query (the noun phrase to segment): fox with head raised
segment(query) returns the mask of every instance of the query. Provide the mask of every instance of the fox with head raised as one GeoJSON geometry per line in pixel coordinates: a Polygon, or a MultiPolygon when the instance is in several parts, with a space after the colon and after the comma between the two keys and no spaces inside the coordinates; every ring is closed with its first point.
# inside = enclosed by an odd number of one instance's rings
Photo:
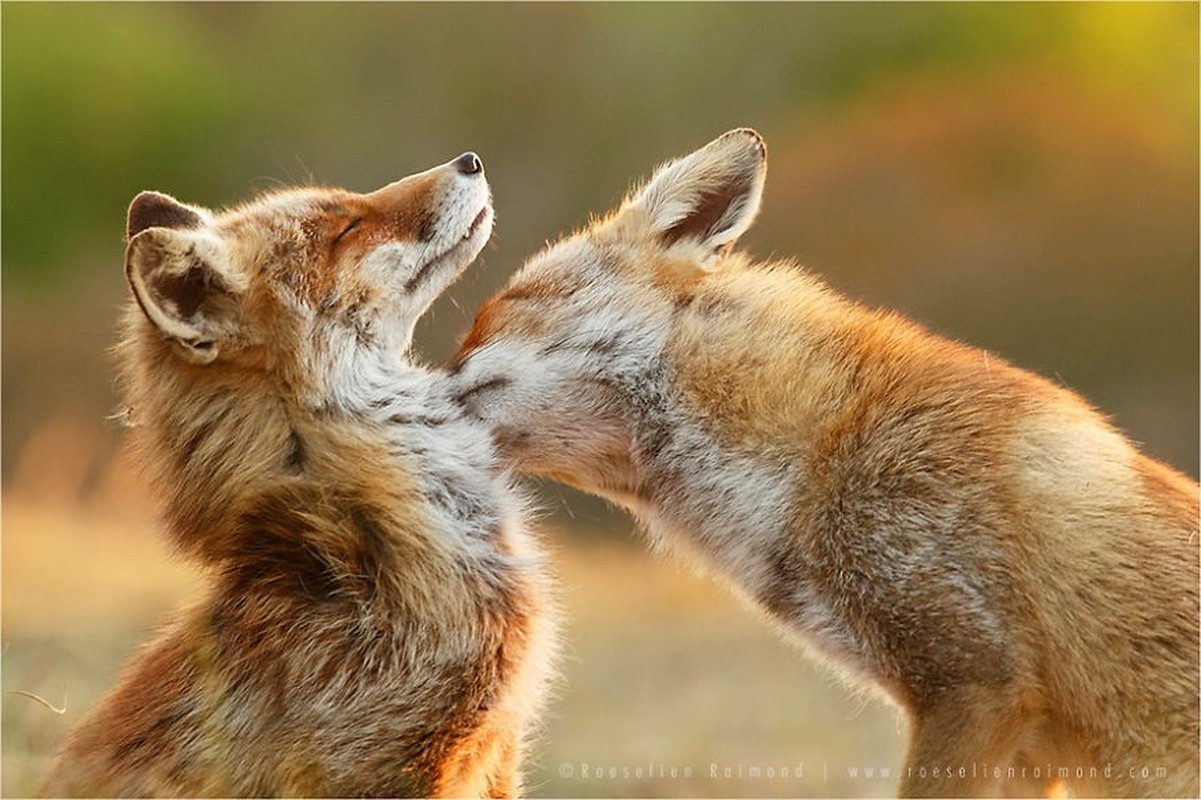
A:
{"type": "Polygon", "coordinates": [[[1057,789],[1100,795],[1198,795],[1198,485],[1141,453],[1076,394],[986,353],[939,337],[895,314],[873,311],[841,297],[792,263],[757,264],[731,248],[757,214],[765,178],[766,148],[757,133],[742,128],[660,168],[613,213],[532,257],[503,290],[485,302],[452,365],[464,410],[495,427],[501,452],[518,472],[549,477],[608,498],[636,515],[652,540],[725,577],[734,590],[815,651],[900,704],[910,720],[910,747],[900,786],[904,795],[1038,794],[1057,789]]]}
{"type": "Polygon", "coordinates": [[[274,192],[219,214],[155,193],[140,193],[129,208],[125,270],[132,293],[118,354],[134,439],[163,499],[167,530],[183,553],[203,565],[212,579],[206,597],[175,616],[125,667],[119,686],[72,731],[42,791],[53,796],[508,796],[520,790],[520,761],[551,667],[554,613],[539,552],[525,521],[525,503],[496,461],[488,426],[462,413],[443,374],[414,365],[407,356],[413,325],[435,297],[460,275],[487,241],[493,222],[490,192],[479,157],[470,154],[365,195],[326,187],[274,192]]]}

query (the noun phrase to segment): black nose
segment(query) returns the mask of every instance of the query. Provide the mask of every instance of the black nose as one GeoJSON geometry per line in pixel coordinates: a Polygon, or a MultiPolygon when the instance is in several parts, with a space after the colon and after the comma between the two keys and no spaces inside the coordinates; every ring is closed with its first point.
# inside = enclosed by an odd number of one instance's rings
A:
{"type": "Polygon", "coordinates": [[[479,157],[473,152],[469,151],[458,157],[454,162],[455,166],[461,174],[470,175],[481,173],[483,170],[483,164],[479,157]]]}

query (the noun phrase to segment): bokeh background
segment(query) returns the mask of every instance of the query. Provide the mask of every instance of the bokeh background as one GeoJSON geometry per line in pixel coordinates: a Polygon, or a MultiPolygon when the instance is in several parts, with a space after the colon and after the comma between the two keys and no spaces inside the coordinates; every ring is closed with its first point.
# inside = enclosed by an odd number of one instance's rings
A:
{"type": "MultiPolygon", "coordinates": [[[[124,209],[137,191],[153,187],[194,203],[222,206],[282,184],[314,182],[368,190],[473,148],[485,159],[500,219],[494,239],[468,275],[437,304],[417,332],[420,357],[436,363],[450,354],[480,301],[538,246],[612,206],[653,165],[741,124],[758,128],[770,146],[765,210],[743,243],[757,255],[794,257],[854,298],[903,311],[944,334],[974,343],[1081,391],[1152,455],[1198,475],[1198,8],[1196,4],[1019,4],[265,5],[183,4],[4,4],[2,25],[3,537],[3,794],[30,794],[69,727],[113,683],[119,665],[165,611],[199,591],[204,578],[166,551],[141,479],[120,451],[107,349],[126,290],[121,270],[124,209]]],[[[540,488],[568,615],[565,675],[529,774],[535,794],[586,796],[882,795],[893,792],[906,729],[894,710],[815,667],[715,584],[646,552],[628,519],[583,496],[545,485],[540,488]]]]}

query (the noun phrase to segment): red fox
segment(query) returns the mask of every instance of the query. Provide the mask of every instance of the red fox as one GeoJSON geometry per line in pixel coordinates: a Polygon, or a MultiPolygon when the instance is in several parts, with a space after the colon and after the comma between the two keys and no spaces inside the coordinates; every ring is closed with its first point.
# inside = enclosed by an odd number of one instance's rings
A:
{"type": "Polygon", "coordinates": [[[766,145],[756,132],[740,128],[659,169],[612,214],[530,258],[504,290],[485,302],[451,366],[464,410],[495,427],[502,454],[518,472],[550,477],[608,498],[634,513],[652,540],[725,577],[734,590],[815,651],[886,694],[908,713],[911,739],[900,792],[912,796],[1042,793],[1062,789],[1091,795],[1198,795],[1198,485],[1140,453],[1076,394],[982,351],[940,338],[898,315],[870,310],[841,297],[792,263],[757,264],[731,249],[758,212],[766,171],[766,145]]]}
{"type": "Polygon", "coordinates": [[[525,523],[525,503],[495,458],[489,427],[460,413],[445,375],[410,364],[406,356],[414,322],[475,257],[493,229],[492,197],[479,158],[471,154],[364,195],[325,187],[275,192],[219,214],[150,192],[137,195],[129,209],[125,271],[133,294],[117,351],[136,442],[164,498],[166,527],[183,553],[207,567],[212,583],[205,599],[178,614],[125,668],[119,686],[72,731],[43,789],[48,795],[267,796],[511,796],[520,790],[519,763],[551,669],[555,612],[539,549],[525,523]]]}

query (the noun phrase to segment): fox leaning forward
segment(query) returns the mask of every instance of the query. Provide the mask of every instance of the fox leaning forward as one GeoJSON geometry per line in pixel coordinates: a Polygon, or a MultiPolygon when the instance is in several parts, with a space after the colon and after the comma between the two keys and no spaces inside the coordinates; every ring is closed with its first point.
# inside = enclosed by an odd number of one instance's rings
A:
{"type": "Polygon", "coordinates": [[[760,264],[731,249],[758,212],[766,173],[766,148],[757,133],[742,128],[660,168],[613,213],[531,257],[505,288],[484,304],[452,365],[462,407],[494,427],[503,453],[517,471],[553,478],[613,500],[631,510],[654,541],[727,578],[731,587],[794,636],[859,680],[880,688],[909,713],[912,737],[901,789],[907,795],[1041,794],[1052,788],[1047,777],[1018,783],[928,768],[948,764],[1112,766],[1113,781],[1068,780],[1071,790],[1090,795],[1198,795],[1198,486],[1185,476],[1143,455],[1075,393],[983,352],[939,337],[896,314],[874,311],[842,298],[793,263],[760,264]],[[1131,779],[1127,766],[1165,767],[1165,778],[1131,779]]]}

